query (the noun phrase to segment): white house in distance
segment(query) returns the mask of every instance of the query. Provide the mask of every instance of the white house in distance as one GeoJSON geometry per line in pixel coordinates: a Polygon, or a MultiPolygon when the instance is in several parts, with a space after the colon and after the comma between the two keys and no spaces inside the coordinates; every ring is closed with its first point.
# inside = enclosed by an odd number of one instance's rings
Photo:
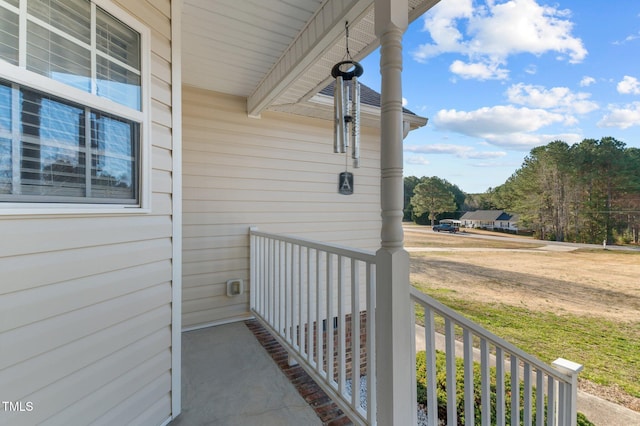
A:
{"type": "Polygon", "coordinates": [[[256,2],[229,0],[0,0],[0,401],[0,424],[22,425],[45,424],[165,425],[181,413],[181,332],[252,318],[249,227],[276,234],[287,234],[375,252],[375,348],[371,349],[378,364],[377,411],[367,414],[381,425],[410,423],[415,412],[411,400],[413,319],[409,317],[410,296],[408,255],[402,247],[402,134],[425,124],[426,119],[403,112],[401,87],[402,35],[408,24],[429,10],[438,0],[263,0],[256,2]],[[338,176],[346,168],[344,155],[333,154],[333,101],[319,92],[333,81],[330,68],[345,57],[345,28],[348,22],[350,53],[357,61],[381,46],[381,105],[362,105],[360,168],[354,170],[354,192],[347,196],[338,193],[338,176]]]}
{"type": "Polygon", "coordinates": [[[519,217],[515,214],[509,214],[502,210],[478,210],[476,211],[465,212],[460,219],[462,226],[469,228],[482,228],[491,230],[496,229],[512,231],[518,231],[518,223],[519,217]]]}

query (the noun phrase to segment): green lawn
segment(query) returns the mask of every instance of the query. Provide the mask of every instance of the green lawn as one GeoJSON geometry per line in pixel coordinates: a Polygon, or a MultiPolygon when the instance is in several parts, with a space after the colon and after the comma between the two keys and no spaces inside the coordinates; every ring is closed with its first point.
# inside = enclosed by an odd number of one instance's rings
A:
{"type": "Polygon", "coordinates": [[[616,385],[631,395],[640,398],[640,323],[619,323],[600,318],[534,311],[514,306],[465,300],[457,297],[455,291],[424,288],[418,284],[414,283],[417,288],[474,321],[484,326],[488,330],[548,363],[560,357],[583,364],[585,368],[580,377],[602,385],[616,385]]]}

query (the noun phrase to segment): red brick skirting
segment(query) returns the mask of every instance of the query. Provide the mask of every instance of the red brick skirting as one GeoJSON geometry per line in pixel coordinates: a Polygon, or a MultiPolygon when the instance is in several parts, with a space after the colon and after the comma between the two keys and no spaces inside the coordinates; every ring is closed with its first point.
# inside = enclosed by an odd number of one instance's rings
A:
{"type": "Polygon", "coordinates": [[[294,386],[302,397],[314,410],[325,426],[336,426],[353,425],[353,423],[346,415],[328,396],[305,371],[300,365],[288,366],[288,355],[286,351],[278,342],[256,319],[245,321],[246,326],[250,329],[256,338],[269,354],[281,370],[294,386]]]}

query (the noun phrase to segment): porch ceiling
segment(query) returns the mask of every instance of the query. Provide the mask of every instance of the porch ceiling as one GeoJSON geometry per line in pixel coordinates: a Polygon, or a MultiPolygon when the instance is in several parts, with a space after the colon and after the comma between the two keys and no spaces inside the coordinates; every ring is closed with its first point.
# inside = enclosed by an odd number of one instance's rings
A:
{"type": "MultiPolygon", "coordinates": [[[[330,68],[345,57],[345,21],[349,22],[349,49],[355,60],[360,60],[378,47],[378,41],[374,33],[374,0],[184,0],[182,23],[183,33],[182,38],[183,82],[188,85],[247,98],[247,111],[249,115],[259,115],[263,110],[272,106],[292,104],[307,100],[330,82],[330,68]]],[[[415,20],[440,0],[409,0],[409,22],[415,20]]]]}

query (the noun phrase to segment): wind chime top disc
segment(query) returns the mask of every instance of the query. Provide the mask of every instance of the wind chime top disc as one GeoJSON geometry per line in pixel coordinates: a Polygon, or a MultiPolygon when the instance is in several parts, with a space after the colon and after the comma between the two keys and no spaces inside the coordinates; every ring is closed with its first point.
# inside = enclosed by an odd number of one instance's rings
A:
{"type": "Polygon", "coordinates": [[[342,79],[346,81],[350,80],[354,77],[360,77],[363,73],[363,69],[362,65],[355,61],[349,60],[345,60],[347,61],[342,61],[334,65],[332,69],[331,74],[333,78],[342,77],[342,79]]]}

